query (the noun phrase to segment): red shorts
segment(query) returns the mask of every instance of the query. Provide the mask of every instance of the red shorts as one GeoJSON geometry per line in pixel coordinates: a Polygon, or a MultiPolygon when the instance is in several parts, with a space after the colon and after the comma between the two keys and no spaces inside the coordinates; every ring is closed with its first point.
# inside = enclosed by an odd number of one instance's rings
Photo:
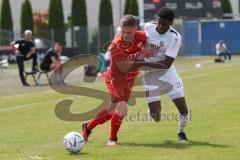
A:
{"type": "Polygon", "coordinates": [[[132,88],[134,84],[134,79],[127,80],[116,77],[111,77],[110,73],[105,76],[106,84],[107,86],[111,97],[111,101],[114,103],[120,102],[121,101],[125,101],[127,103],[131,94],[132,88]]]}

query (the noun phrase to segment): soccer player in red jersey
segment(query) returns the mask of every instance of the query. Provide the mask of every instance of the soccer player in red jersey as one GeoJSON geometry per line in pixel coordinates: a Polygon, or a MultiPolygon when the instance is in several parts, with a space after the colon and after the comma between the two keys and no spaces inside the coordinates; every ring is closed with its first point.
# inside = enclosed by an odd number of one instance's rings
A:
{"type": "Polygon", "coordinates": [[[152,54],[153,52],[149,50],[144,49],[146,42],[146,37],[145,33],[137,30],[137,23],[135,17],[131,15],[125,15],[121,17],[120,23],[121,31],[113,40],[110,46],[111,56],[111,63],[106,75],[106,84],[108,88],[111,97],[111,101],[108,107],[103,109],[102,111],[97,114],[95,118],[88,122],[83,123],[82,127],[83,131],[82,133],[85,141],[88,141],[88,138],[91,132],[95,127],[108,121],[111,119],[111,133],[107,145],[112,146],[117,144],[117,140],[118,138],[117,134],[128,109],[127,107],[127,103],[130,96],[134,81],[138,74],[138,70],[136,69],[129,71],[124,65],[125,63],[139,61],[143,61],[145,57],[152,54]]]}

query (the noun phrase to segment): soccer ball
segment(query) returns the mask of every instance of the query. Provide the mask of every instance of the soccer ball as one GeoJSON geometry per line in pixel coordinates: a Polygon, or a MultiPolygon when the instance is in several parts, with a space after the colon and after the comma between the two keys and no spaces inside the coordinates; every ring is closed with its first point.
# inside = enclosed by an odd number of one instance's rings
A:
{"type": "Polygon", "coordinates": [[[195,67],[197,68],[201,68],[203,66],[200,64],[196,64],[195,67]]]}
{"type": "Polygon", "coordinates": [[[67,151],[73,153],[77,153],[81,151],[85,142],[83,137],[80,133],[76,132],[71,132],[67,134],[66,134],[63,141],[65,147],[67,151]]]}

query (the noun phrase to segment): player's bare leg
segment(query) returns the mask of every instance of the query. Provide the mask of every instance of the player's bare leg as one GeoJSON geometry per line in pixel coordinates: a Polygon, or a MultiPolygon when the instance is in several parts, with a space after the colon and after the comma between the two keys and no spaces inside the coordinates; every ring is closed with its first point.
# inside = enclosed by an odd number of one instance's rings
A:
{"type": "Polygon", "coordinates": [[[85,142],[89,141],[88,140],[89,135],[90,136],[92,129],[101,124],[103,124],[112,118],[112,115],[115,110],[115,109],[117,105],[117,103],[113,103],[111,102],[108,107],[104,107],[96,116],[94,119],[89,122],[86,122],[82,124],[82,132],[85,142]]]}
{"type": "Polygon", "coordinates": [[[178,137],[180,141],[186,141],[187,139],[186,135],[184,131],[186,125],[188,120],[188,110],[185,98],[183,97],[179,97],[181,98],[177,98],[173,100],[173,101],[177,108],[180,114],[179,120],[179,124],[178,137]]]}
{"type": "Polygon", "coordinates": [[[117,138],[118,138],[117,134],[121,125],[122,121],[126,115],[128,110],[127,103],[124,101],[120,101],[122,102],[118,102],[116,107],[115,110],[115,111],[112,116],[111,125],[111,132],[110,137],[107,144],[109,146],[113,146],[117,145],[117,138]]]}
{"type": "Polygon", "coordinates": [[[150,115],[153,119],[155,122],[159,122],[161,119],[161,101],[157,101],[149,103],[148,103],[150,115]]]}

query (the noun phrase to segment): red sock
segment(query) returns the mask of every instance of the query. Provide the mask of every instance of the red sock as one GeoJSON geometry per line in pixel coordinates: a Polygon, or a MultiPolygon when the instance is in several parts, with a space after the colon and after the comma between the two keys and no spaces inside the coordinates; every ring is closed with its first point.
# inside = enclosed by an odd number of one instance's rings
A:
{"type": "Polygon", "coordinates": [[[117,113],[114,113],[112,117],[111,124],[111,137],[109,138],[117,138],[117,134],[120,127],[123,119],[124,119],[124,117],[120,117],[117,113]]]}
{"type": "Polygon", "coordinates": [[[91,130],[97,126],[97,125],[102,124],[106,122],[111,119],[112,115],[107,111],[107,109],[102,110],[104,111],[99,112],[97,116],[90,122],[88,123],[87,127],[90,131],[91,130]]]}

